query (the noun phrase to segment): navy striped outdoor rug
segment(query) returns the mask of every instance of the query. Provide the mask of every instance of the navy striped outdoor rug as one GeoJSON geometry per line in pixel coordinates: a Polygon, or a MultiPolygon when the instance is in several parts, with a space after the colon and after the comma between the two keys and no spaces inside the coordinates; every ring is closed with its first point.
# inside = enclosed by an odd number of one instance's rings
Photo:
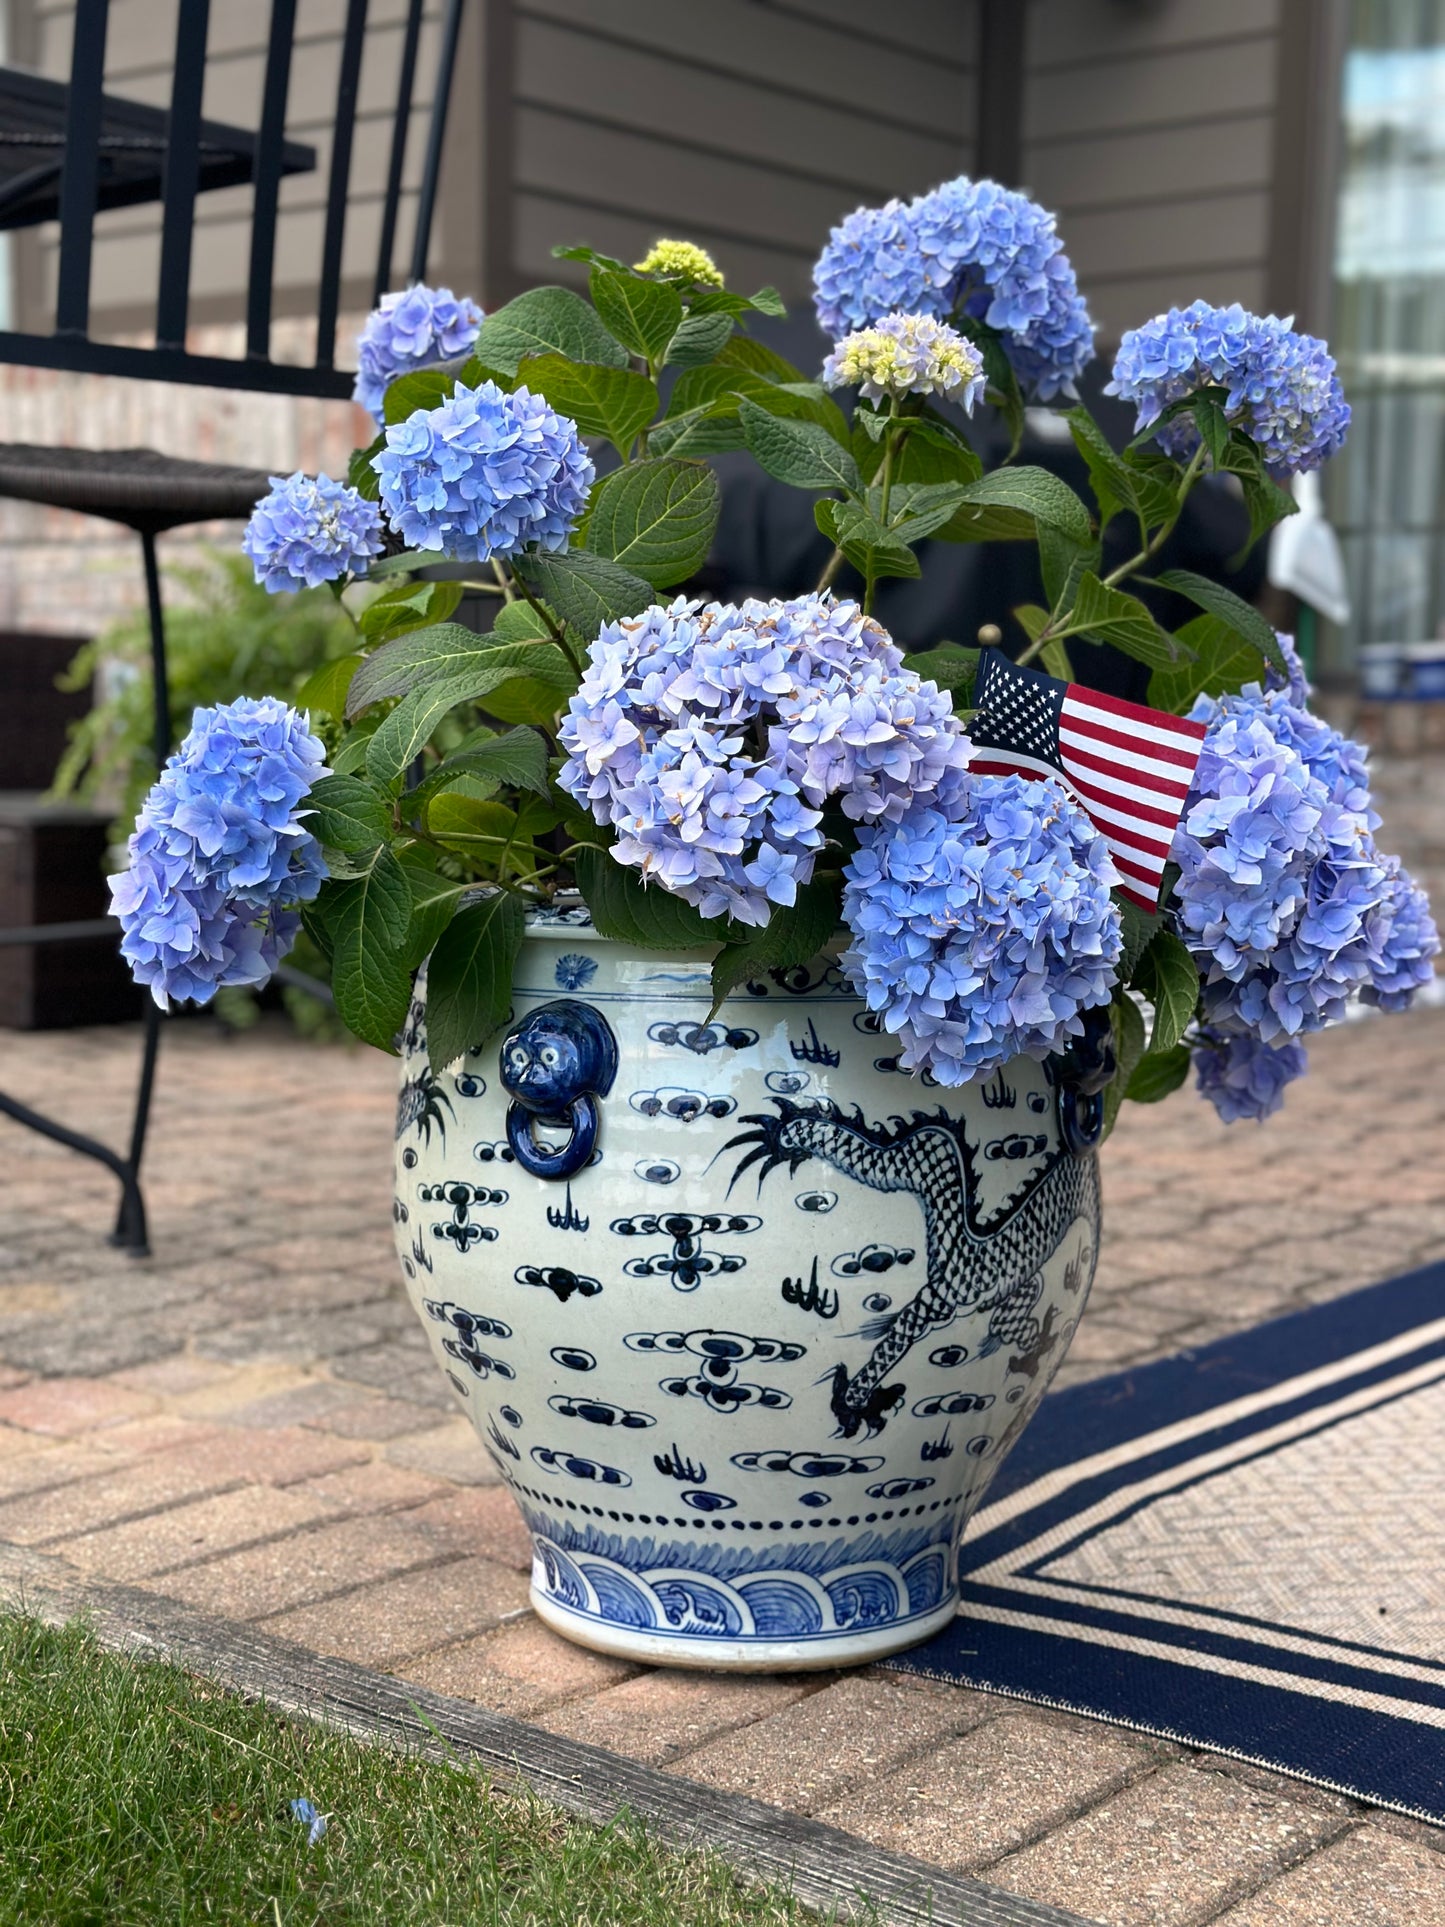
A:
{"type": "Polygon", "coordinates": [[[1435,1822],[1445,1822],[1445,1264],[1438,1264],[1146,1367],[1120,1373],[1049,1396],[1001,1472],[962,1547],[962,1613],[947,1631],[889,1665],[1079,1713],[1248,1760],[1435,1822]]]}

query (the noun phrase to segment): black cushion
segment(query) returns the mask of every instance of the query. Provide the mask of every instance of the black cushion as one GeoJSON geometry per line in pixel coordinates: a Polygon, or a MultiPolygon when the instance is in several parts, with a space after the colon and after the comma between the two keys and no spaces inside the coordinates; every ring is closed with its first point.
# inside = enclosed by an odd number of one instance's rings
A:
{"type": "Polygon", "coordinates": [[[269,490],[269,474],[261,470],[195,461],[144,448],[110,451],[76,448],[0,444],[0,497],[37,502],[115,521],[140,532],[155,533],[194,522],[249,517],[255,502],[269,490]]]}

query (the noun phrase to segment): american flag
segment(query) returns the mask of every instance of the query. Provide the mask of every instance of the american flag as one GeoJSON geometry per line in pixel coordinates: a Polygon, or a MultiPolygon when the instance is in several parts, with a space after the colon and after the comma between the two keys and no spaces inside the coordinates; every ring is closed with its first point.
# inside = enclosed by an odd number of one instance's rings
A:
{"type": "Polygon", "coordinates": [[[1206,733],[1206,725],[1059,680],[1013,663],[996,649],[982,652],[974,693],[975,714],[965,727],[976,749],[969,769],[986,773],[1061,778],[1106,840],[1121,877],[1121,893],[1149,911],[1155,909],[1165,866],[1206,733]]]}

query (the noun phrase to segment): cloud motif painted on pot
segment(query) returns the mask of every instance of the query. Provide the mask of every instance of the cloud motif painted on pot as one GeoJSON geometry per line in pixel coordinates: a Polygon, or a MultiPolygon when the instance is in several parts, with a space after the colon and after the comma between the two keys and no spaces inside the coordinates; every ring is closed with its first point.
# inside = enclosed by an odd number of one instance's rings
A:
{"type": "Polygon", "coordinates": [[[642,1158],[634,1163],[634,1175],[644,1182],[665,1185],[675,1182],[681,1174],[681,1167],[675,1160],[666,1158],[642,1158]]]}
{"type": "Polygon", "coordinates": [[[885,1463],[883,1455],[860,1455],[823,1451],[789,1451],[785,1449],[751,1451],[733,1455],[731,1462],[741,1470],[788,1473],[809,1480],[875,1472],[885,1463]]]}
{"type": "Polygon", "coordinates": [[[764,1081],[766,1088],[772,1095],[793,1096],[803,1091],[810,1080],[811,1074],[807,1072],[791,1071],[773,1071],[766,1074],[764,1081]]]}
{"type": "Polygon", "coordinates": [[[954,1343],[935,1348],[929,1355],[929,1363],[947,1369],[952,1369],[964,1363],[970,1355],[968,1346],[962,1344],[954,1343]]]}
{"type": "Polygon", "coordinates": [[[680,1493],[683,1503],[695,1510],[706,1513],[712,1513],[735,1509],[738,1503],[734,1498],[708,1490],[693,1490],[680,1493]]]}
{"type": "Polygon", "coordinates": [[[473,1146],[473,1156],[479,1161],[485,1164],[499,1162],[511,1164],[516,1162],[515,1155],[504,1138],[503,1140],[480,1141],[473,1146]]]}
{"type": "Polygon", "coordinates": [[[600,1282],[596,1279],[561,1266],[520,1266],[513,1274],[518,1284],[549,1289],[560,1302],[565,1304],[574,1294],[584,1298],[596,1296],[602,1289],[600,1282]]]}
{"type": "Polygon", "coordinates": [[[779,1388],[759,1385],[739,1380],[731,1373],[724,1381],[702,1374],[660,1381],[660,1389],[671,1397],[699,1397],[714,1411],[725,1415],[753,1405],[772,1410],[786,1409],[792,1402],[791,1395],[779,1388]]]}
{"type": "Polygon", "coordinates": [[[596,1368],[596,1359],[592,1353],[580,1347],[566,1346],[558,1346],[551,1349],[550,1355],[554,1362],[569,1370],[581,1372],[589,1372],[596,1368]]]}
{"type": "Polygon", "coordinates": [[[673,1331],[632,1333],[626,1336],[623,1343],[634,1352],[676,1355],[687,1353],[707,1361],[714,1370],[756,1360],[762,1362],[795,1362],[806,1355],[807,1346],[775,1338],[751,1336],[726,1330],[704,1328],[687,1332],[673,1331]]]}
{"type": "Polygon", "coordinates": [[[531,1457],[544,1471],[564,1474],[575,1479],[615,1487],[631,1486],[632,1481],[630,1475],[619,1469],[577,1455],[563,1449],[535,1446],[531,1450],[531,1457]]]}
{"type": "Polygon", "coordinates": [[[579,1419],[592,1424],[631,1430],[651,1428],[657,1421],[648,1414],[614,1405],[602,1400],[558,1394],[548,1398],[548,1407],[560,1416],[579,1419]]]}
{"type": "Polygon", "coordinates": [[[794,1195],[794,1203],[797,1208],[807,1213],[820,1215],[830,1212],[836,1207],[838,1200],[838,1193],[828,1190],[814,1190],[794,1195]]]}
{"type": "Polygon", "coordinates": [[[973,1393],[960,1390],[932,1394],[916,1402],[912,1408],[913,1415],[922,1417],[955,1416],[986,1410],[996,1402],[992,1393],[973,1393]]]}
{"type": "Polygon", "coordinates": [[[866,1487],[867,1497],[889,1500],[897,1499],[932,1487],[936,1481],[932,1476],[917,1477],[900,1477],[879,1482],[866,1487]]]}
{"type": "Polygon", "coordinates": [[[758,1031],[745,1027],[727,1026],[720,1022],[704,1024],[661,1020],[650,1025],[647,1034],[650,1041],[669,1047],[681,1047],[696,1055],[705,1056],[721,1049],[740,1050],[750,1048],[758,1042],[758,1031]]]}
{"type": "Polygon", "coordinates": [[[645,1117],[664,1119],[688,1124],[701,1117],[720,1119],[731,1115],[737,1108],[736,1100],[726,1095],[712,1095],[686,1087],[664,1086],[651,1090],[639,1090],[629,1096],[629,1106],[645,1117]]]}
{"type": "Polygon", "coordinates": [[[857,1277],[864,1274],[883,1275],[898,1265],[909,1265],[917,1255],[912,1247],[897,1247],[887,1244],[868,1244],[855,1251],[838,1254],[832,1261],[831,1269],[834,1275],[841,1277],[857,1277]]]}
{"type": "Polygon", "coordinates": [[[580,990],[589,983],[596,973],[598,966],[595,960],[579,953],[567,953],[557,959],[554,972],[554,980],[558,987],[570,991],[580,990]]]}

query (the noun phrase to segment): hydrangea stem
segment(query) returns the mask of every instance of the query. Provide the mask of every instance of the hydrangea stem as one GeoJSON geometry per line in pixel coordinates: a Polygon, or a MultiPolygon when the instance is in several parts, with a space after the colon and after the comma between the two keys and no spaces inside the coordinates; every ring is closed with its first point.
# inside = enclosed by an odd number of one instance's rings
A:
{"type": "MultiPolygon", "coordinates": [[[[1177,490],[1173,513],[1141,546],[1138,552],[1114,569],[1104,580],[1104,587],[1114,588],[1134,574],[1157,554],[1174,530],[1189,494],[1201,474],[1206,451],[1202,441],[1183,473],[1177,490]]],[[[1070,626],[1071,610],[1055,611],[1045,626],[1016,659],[1021,666],[1037,658],[1049,641],[1061,641],[1085,632],[1080,626],[1070,626]]]]}

